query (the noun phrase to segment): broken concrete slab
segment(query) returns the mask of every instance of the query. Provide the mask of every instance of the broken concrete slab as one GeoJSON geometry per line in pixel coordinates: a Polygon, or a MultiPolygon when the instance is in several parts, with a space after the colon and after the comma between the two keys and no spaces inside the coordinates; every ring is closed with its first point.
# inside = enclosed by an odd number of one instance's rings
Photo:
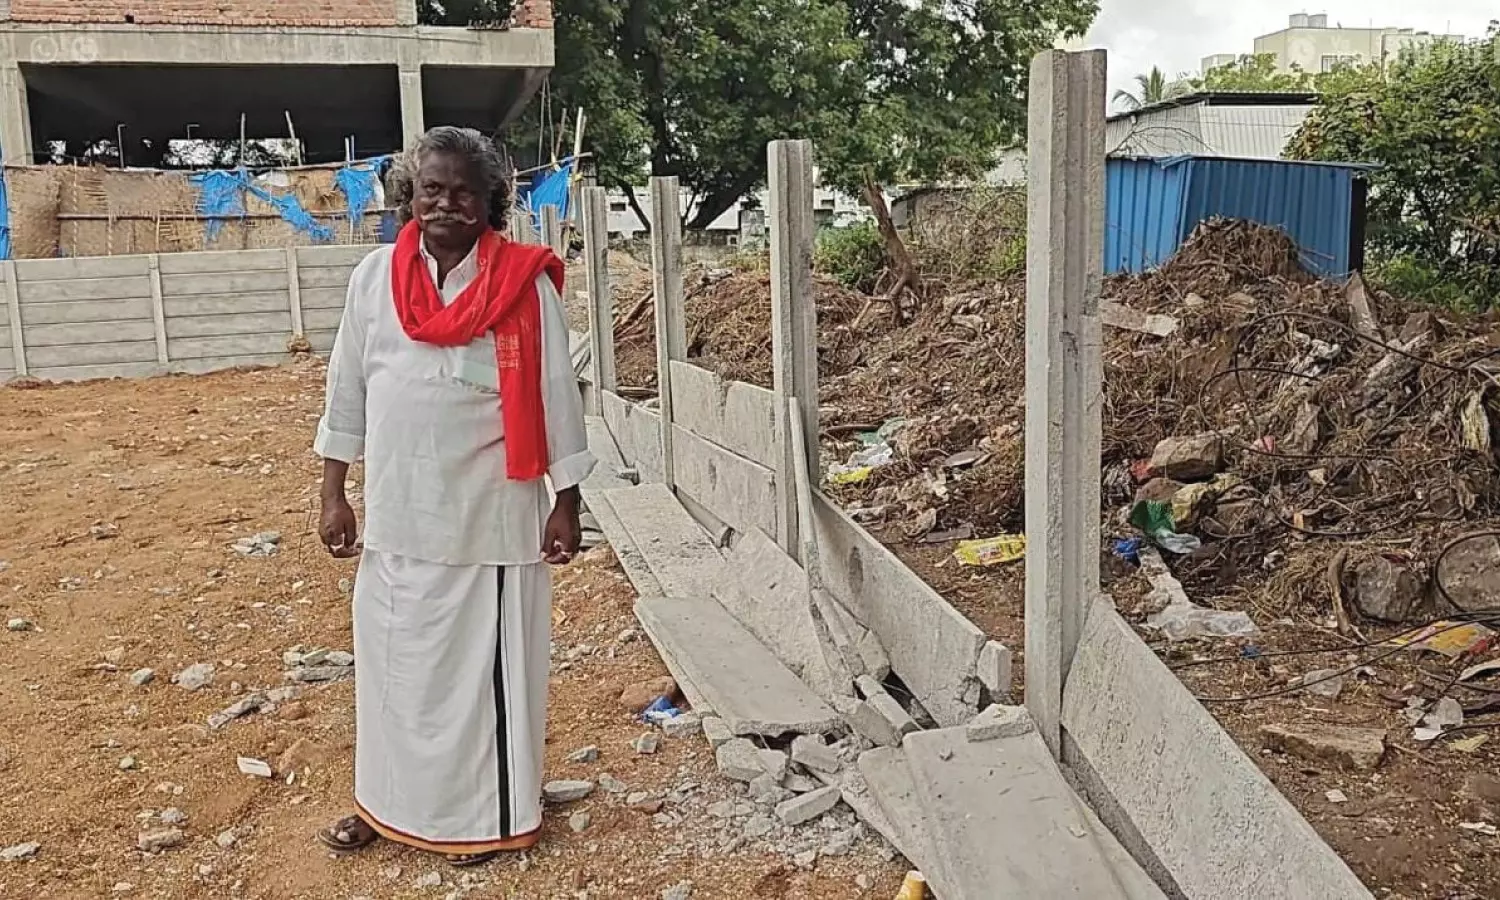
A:
{"type": "Polygon", "coordinates": [[[1163,885],[1173,884],[1184,897],[1276,897],[1285,900],[1369,899],[1368,891],[1172,673],[1104,600],[1092,606],[1063,696],[1064,764],[1108,825],[1163,885]]]}
{"type": "Polygon", "coordinates": [[[852,676],[837,651],[824,645],[813,619],[811,591],[807,575],[800,566],[760,529],[753,528],[743,533],[728,555],[721,580],[712,588],[713,597],[824,700],[851,695],[852,676]]]}
{"type": "Polygon", "coordinates": [[[932,841],[936,867],[946,882],[944,900],[990,900],[997,897],[1071,898],[1143,900],[1166,897],[1135,863],[1120,864],[1128,858],[1108,830],[1092,821],[1082,801],[1072,792],[1038,731],[981,743],[969,742],[962,727],[909,734],[903,746],[913,779],[915,798],[935,824],[932,841]]]}
{"type": "MultiPolygon", "coordinates": [[[[876,820],[885,822],[894,834],[881,833],[911,862],[923,872],[937,897],[948,898],[945,873],[939,869],[940,859],[934,848],[934,838],[941,826],[916,798],[915,783],[903,749],[882,747],[867,751],[859,756],[857,768],[863,784],[881,814],[876,820]]],[[[879,830],[865,810],[851,803],[861,818],[879,830]]],[[[849,794],[846,790],[844,799],[848,802],[849,794]]]]}
{"type": "Polygon", "coordinates": [[[1223,466],[1223,437],[1216,433],[1206,433],[1197,435],[1165,438],[1156,445],[1150,461],[1150,468],[1156,473],[1178,481],[1185,482],[1211,478],[1223,466]]]}
{"type": "Polygon", "coordinates": [[[985,634],[910,570],[897,557],[822,494],[815,494],[812,509],[824,586],[858,623],[875,634],[889,656],[891,667],[940,725],[961,725],[977,712],[979,685],[976,672],[977,659],[986,640],[985,634]]]}
{"type": "Polygon", "coordinates": [[[817,696],[718,603],[705,597],[690,598],[657,596],[640,598],[635,605],[636,614],[685,694],[695,707],[711,709],[735,735],[756,734],[770,736],[828,732],[839,726],[840,716],[817,696]]]}
{"type": "Polygon", "coordinates": [[[870,676],[862,675],[856,681],[856,687],[870,705],[900,734],[909,734],[920,729],[909,713],[887,692],[882,684],[870,676]]]}
{"type": "Polygon", "coordinates": [[[661,484],[648,484],[635,487],[602,492],[647,564],[663,594],[679,597],[706,597],[711,587],[723,577],[724,560],[701,527],[692,519],[667,487],[661,484]]]}
{"type": "Polygon", "coordinates": [[[901,742],[902,732],[867,701],[844,698],[835,698],[833,705],[846,724],[858,735],[876,746],[898,746],[901,742]]]}
{"type": "Polygon", "coordinates": [[[822,735],[800,735],[793,740],[791,747],[791,760],[809,770],[831,774],[842,769],[842,764],[836,752],[827,745],[822,735]]]}
{"type": "Polygon", "coordinates": [[[857,674],[865,674],[882,681],[889,676],[891,669],[890,659],[879,639],[873,632],[865,630],[856,643],[855,650],[862,664],[862,670],[857,674]]]}
{"type": "Polygon", "coordinates": [[[702,731],[711,748],[716,750],[721,746],[734,738],[734,734],[723,721],[717,717],[707,717],[702,720],[702,731]]]}
{"type": "Polygon", "coordinates": [[[1317,724],[1268,724],[1261,727],[1259,732],[1263,745],[1269,749],[1288,753],[1306,760],[1328,764],[1350,771],[1372,771],[1377,768],[1386,751],[1384,730],[1378,729],[1317,724]]]}
{"type": "Polygon", "coordinates": [[[736,738],[717,748],[715,755],[716,763],[721,774],[733,780],[749,783],[767,774],[758,748],[746,738],[736,738]]]}
{"type": "Polygon", "coordinates": [[[781,802],[776,808],[776,815],[784,824],[794,827],[814,820],[832,810],[841,801],[841,794],[838,788],[824,787],[781,802]]]}
{"type": "Polygon", "coordinates": [[[971,742],[981,742],[1016,737],[1035,731],[1035,725],[1026,707],[992,705],[978,715],[965,726],[966,737],[971,742]]]}
{"type": "Polygon", "coordinates": [[[1013,653],[1007,646],[995,641],[988,641],[981,651],[977,665],[977,671],[980,681],[988,691],[992,699],[999,700],[1009,695],[1013,684],[1013,653]]]}
{"type": "Polygon", "coordinates": [[[619,473],[627,467],[614,438],[610,433],[606,421],[599,417],[590,416],[585,418],[588,446],[597,463],[591,474],[579,487],[584,490],[605,490],[632,486],[630,482],[621,477],[619,473]]]}

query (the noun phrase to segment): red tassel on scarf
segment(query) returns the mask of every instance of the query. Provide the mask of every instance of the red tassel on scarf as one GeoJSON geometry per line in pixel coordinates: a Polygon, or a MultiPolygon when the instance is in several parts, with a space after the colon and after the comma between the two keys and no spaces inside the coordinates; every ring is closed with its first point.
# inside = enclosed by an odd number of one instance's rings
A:
{"type": "Polygon", "coordinates": [[[414,220],[403,227],[396,242],[392,264],[392,287],[397,316],[407,336],[413,340],[440,346],[463,346],[493,330],[495,338],[501,410],[504,425],[508,478],[524,481],[541,478],[548,469],[548,446],[542,390],[542,327],[539,301],[534,280],[545,271],[560,293],[563,286],[564,265],[548,248],[512,242],[489,228],[481,235],[476,251],[478,275],[451,303],[445,306],[422,254],[420,229],[414,220]]]}

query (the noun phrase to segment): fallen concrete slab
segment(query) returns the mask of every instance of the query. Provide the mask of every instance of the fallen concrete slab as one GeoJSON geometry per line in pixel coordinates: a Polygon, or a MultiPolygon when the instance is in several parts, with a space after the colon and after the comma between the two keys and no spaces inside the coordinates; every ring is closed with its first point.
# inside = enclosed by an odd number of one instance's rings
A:
{"type": "Polygon", "coordinates": [[[909,734],[902,745],[910,768],[918,807],[935,823],[931,838],[934,863],[928,863],[946,882],[942,900],[993,900],[1000,897],[1105,900],[1145,900],[1166,896],[1125,853],[1111,833],[1090,816],[1087,808],[1069,786],[1038,732],[980,743],[969,742],[962,727],[909,734]]]}
{"type": "Polygon", "coordinates": [[[607,500],[659,585],[659,591],[649,592],[638,584],[637,593],[662,593],[674,596],[708,596],[712,588],[723,576],[724,560],[703,529],[692,518],[664,484],[648,484],[601,492],[601,496],[607,500]]]}
{"type": "Polygon", "coordinates": [[[934,848],[934,840],[943,823],[935,822],[917,799],[915,786],[904,749],[891,747],[879,747],[860,754],[858,768],[870,796],[874,799],[896,836],[892,844],[923,873],[936,897],[947,898],[945,874],[939,867],[940,859],[934,848]]]}
{"type": "Polygon", "coordinates": [[[628,467],[605,421],[599,417],[590,416],[585,419],[587,432],[588,448],[598,462],[592,473],[580,486],[581,490],[605,490],[633,486],[619,474],[628,467]]]}
{"type": "Polygon", "coordinates": [[[981,691],[977,673],[977,659],[987,639],[983,632],[949,604],[896,557],[827,498],[815,494],[812,508],[824,586],[861,624],[876,635],[888,655],[893,670],[940,725],[961,725],[976,713],[981,691]]]}
{"type": "Polygon", "coordinates": [[[674,677],[696,707],[711,709],[736,735],[776,736],[793,733],[828,733],[841,725],[840,716],[819,698],[717,602],[706,596],[694,597],[649,596],[638,599],[634,611],[674,677]]]}
{"type": "Polygon", "coordinates": [[[1275,897],[1279,900],[1360,900],[1372,895],[1173,674],[1104,600],[1092,606],[1063,696],[1064,757],[1070,776],[1132,853],[1164,884],[1171,883],[1186,898],[1275,897]]]}
{"type": "Polygon", "coordinates": [[[722,578],[711,591],[713,597],[824,700],[852,695],[852,677],[836,650],[824,647],[812,618],[810,587],[805,571],[761,530],[751,529],[744,533],[729,553],[722,578]]]}

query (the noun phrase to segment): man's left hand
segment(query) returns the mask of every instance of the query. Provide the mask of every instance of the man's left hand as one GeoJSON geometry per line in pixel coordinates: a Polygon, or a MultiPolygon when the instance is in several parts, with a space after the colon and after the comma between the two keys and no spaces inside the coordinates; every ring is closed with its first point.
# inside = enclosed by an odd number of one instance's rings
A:
{"type": "Polygon", "coordinates": [[[579,550],[582,538],[579,505],[580,499],[578,488],[571,488],[558,493],[556,502],[544,528],[542,554],[545,562],[554,565],[562,565],[570,562],[579,550]]]}

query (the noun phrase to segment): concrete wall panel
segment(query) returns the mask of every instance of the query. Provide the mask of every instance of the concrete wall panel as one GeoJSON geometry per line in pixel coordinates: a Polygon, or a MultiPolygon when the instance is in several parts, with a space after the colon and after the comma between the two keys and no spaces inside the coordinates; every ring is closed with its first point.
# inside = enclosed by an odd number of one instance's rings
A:
{"type": "Polygon", "coordinates": [[[714,373],[687,363],[672,361],[671,366],[674,423],[705,439],[764,466],[774,466],[780,457],[775,428],[775,396],[772,391],[742,382],[724,380],[714,373]]]}
{"type": "Polygon", "coordinates": [[[166,322],[166,331],[169,341],[179,338],[214,337],[224,336],[291,333],[291,320],[289,312],[264,312],[190,316],[169,318],[166,322]]]}
{"type": "Polygon", "coordinates": [[[825,587],[861,623],[880,639],[896,672],[941,726],[956,726],[966,722],[976,713],[979,694],[976,663],[987,636],[909,569],[895,555],[824,496],[815,493],[813,505],[814,526],[825,587]]]}
{"type": "Polygon", "coordinates": [[[664,481],[660,434],[660,416],[608,391],[602,393],[604,417],[627,464],[636,468],[642,483],[664,481]]]}
{"type": "Polygon", "coordinates": [[[770,469],[702,438],[679,426],[675,426],[673,439],[675,482],[679,489],[727,524],[742,532],[755,528],[774,533],[776,526],[776,502],[775,479],[770,469]]]}
{"type": "Polygon", "coordinates": [[[283,250],[240,250],[174,253],[163,253],[159,255],[159,269],[163,275],[230,273],[286,269],[286,256],[283,250]]]}
{"type": "MultiPolygon", "coordinates": [[[[37,303],[26,304],[23,314],[23,322],[26,327],[70,323],[78,323],[147,320],[151,318],[150,299],[143,296],[138,298],[37,303]]],[[[9,340],[9,328],[3,329],[5,339],[9,340]]],[[[21,290],[29,292],[26,287],[21,290]]]]}
{"type": "Polygon", "coordinates": [[[1153,652],[1105,601],[1092,606],[1063,696],[1064,760],[1102,819],[1159,881],[1169,878],[1186,898],[1276,897],[1282,900],[1355,900],[1371,896],[1342,861],[1153,652]]]}

